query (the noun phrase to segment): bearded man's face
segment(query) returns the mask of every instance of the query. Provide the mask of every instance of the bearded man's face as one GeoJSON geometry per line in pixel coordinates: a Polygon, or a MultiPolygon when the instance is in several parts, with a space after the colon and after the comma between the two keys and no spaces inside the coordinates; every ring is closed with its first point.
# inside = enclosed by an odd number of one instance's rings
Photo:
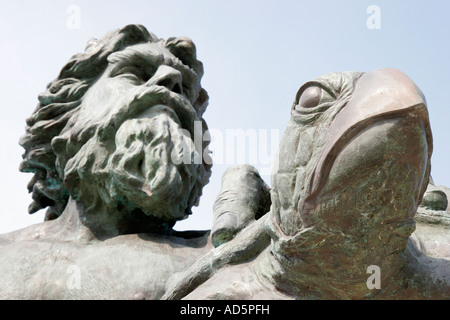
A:
{"type": "Polygon", "coordinates": [[[203,156],[203,144],[193,144],[195,122],[201,120],[199,113],[193,106],[199,95],[201,88],[199,75],[157,42],[131,46],[108,57],[108,66],[84,96],[79,114],[68,123],[66,134],[67,143],[66,150],[69,156],[72,150],[73,156],[68,157],[64,170],[65,182],[73,197],[93,209],[101,203],[107,206],[124,207],[130,212],[137,208],[147,215],[168,220],[179,220],[187,217],[190,213],[190,208],[198,203],[202,188],[208,178],[202,164],[193,159],[203,156]]]}

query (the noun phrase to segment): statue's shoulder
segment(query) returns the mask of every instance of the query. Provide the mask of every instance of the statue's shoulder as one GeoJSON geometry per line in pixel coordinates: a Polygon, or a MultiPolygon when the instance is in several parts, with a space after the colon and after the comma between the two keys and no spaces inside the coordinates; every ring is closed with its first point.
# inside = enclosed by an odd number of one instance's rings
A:
{"type": "Polygon", "coordinates": [[[207,232],[174,233],[173,235],[139,234],[122,235],[101,241],[80,242],[69,238],[63,231],[59,234],[50,235],[53,229],[51,225],[46,222],[0,236],[0,255],[2,259],[0,266],[0,298],[40,299],[66,299],[70,298],[89,299],[97,298],[104,299],[112,298],[116,299],[133,298],[137,292],[149,299],[159,299],[164,293],[166,280],[174,273],[184,270],[212,248],[207,232]],[[79,282],[75,290],[70,290],[65,284],[69,285],[76,275],[79,282]],[[45,291],[43,287],[52,289],[45,291]],[[26,282],[26,288],[21,287],[26,282]]]}
{"type": "Polygon", "coordinates": [[[196,256],[204,254],[213,248],[210,238],[210,231],[174,231],[169,234],[156,234],[150,233],[128,234],[121,235],[104,240],[100,240],[87,234],[72,232],[74,230],[65,230],[54,221],[46,221],[41,223],[35,224],[22,229],[0,235],[0,247],[7,248],[23,246],[41,248],[43,245],[48,244],[55,248],[58,247],[73,247],[72,250],[77,251],[86,251],[86,254],[93,249],[97,248],[104,251],[125,250],[130,254],[143,251],[159,253],[176,254],[192,254],[196,256]]]}
{"type": "Polygon", "coordinates": [[[52,229],[53,221],[47,221],[36,224],[31,225],[27,227],[10,232],[2,234],[0,234],[0,246],[5,245],[11,244],[20,241],[29,241],[45,239],[51,235],[52,229]]]}
{"type": "Polygon", "coordinates": [[[165,235],[161,234],[145,233],[121,235],[98,243],[98,246],[103,247],[112,247],[116,246],[121,247],[125,247],[132,251],[148,250],[150,252],[173,254],[181,253],[182,254],[190,252],[196,256],[205,254],[214,248],[211,242],[209,231],[174,231],[173,233],[165,235]]]}

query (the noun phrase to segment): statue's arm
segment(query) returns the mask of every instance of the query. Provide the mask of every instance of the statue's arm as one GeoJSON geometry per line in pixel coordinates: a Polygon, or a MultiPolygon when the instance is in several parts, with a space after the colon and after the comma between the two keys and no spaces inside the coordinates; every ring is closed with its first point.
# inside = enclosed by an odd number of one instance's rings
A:
{"type": "Polygon", "coordinates": [[[235,264],[247,261],[254,257],[269,245],[271,237],[264,231],[267,218],[267,213],[270,209],[270,190],[254,167],[247,165],[239,165],[227,169],[222,178],[221,190],[214,205],[214,218],[211,236],[215,248],[202,257],[186,271],[175,275],[168,281],[167,290],[162,299],[180,299],[187,295],[213,275],[215,271],[228,264],[235,264]]]}
{"type": "Polygon", "coordinates": [[[213,275],[215,271],[227,264],[234,264],[246,261],[257,255],[269,245],[270,241],[270,236],[264,231],[266,220],[268,216],[267,214],[260,219],[253,222],[240,232],[236,236],[233,240],[219,246],[209,252],[198,260],[190,268],[183,272],[175,275],[169,280],[166,288],[166,292],[161,300],[168,300],[181,299],[191,292],[207,280],[213,275]]]}

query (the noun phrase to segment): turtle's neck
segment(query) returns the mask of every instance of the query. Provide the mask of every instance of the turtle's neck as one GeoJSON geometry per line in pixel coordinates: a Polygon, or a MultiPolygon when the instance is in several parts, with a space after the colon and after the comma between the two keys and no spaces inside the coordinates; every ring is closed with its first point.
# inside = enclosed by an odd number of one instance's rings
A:
{"type": "MultiPolygon", "coordinates": [[[[374,273],[362,273],[357,277],[350,278],[346,276],[347,272],[339,272],[347,268],[341,267],[333,273],[323,273],[324,269],[329,270],[318,263],[302,260],[293,261],[280,254],[274,253],[274,245],[267,249],[254,268],[255,273],[262,283],[270,284],[280,292],[295,299],[349,299],[353,300],[366,299],[432,299],[439,298],[441,294],[448,294],[449,288],[448,284],[430,275],[430,271],[435,269],[440,259],[435,259],[425,256],[409,241],[405,249],[389,259],[389,263],[383,265],[380,269],[380,288],[369,288],[374,273]]],[[[349,265],[348,268],[358,268],[354,265],[349,265]]]]}

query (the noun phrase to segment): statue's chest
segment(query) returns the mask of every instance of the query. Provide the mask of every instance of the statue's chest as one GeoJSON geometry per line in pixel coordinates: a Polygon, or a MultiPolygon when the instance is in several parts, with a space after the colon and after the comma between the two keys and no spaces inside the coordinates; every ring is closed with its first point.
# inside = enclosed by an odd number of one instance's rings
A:
{"type": "Polygon", "coordinates": [[[158,299],[163,295],[167,279],[172,275],[191,265],[202,251],[201,249],[185,248],[172,248],[163,244],[156,243],[141,245],[135,243],[105,244],[82,246],[69,243],[29,242],[24,241],[1,247],[0,255],[5,263],[0,263],[0,298],[7,299],[145,299],[158,299]]]}

